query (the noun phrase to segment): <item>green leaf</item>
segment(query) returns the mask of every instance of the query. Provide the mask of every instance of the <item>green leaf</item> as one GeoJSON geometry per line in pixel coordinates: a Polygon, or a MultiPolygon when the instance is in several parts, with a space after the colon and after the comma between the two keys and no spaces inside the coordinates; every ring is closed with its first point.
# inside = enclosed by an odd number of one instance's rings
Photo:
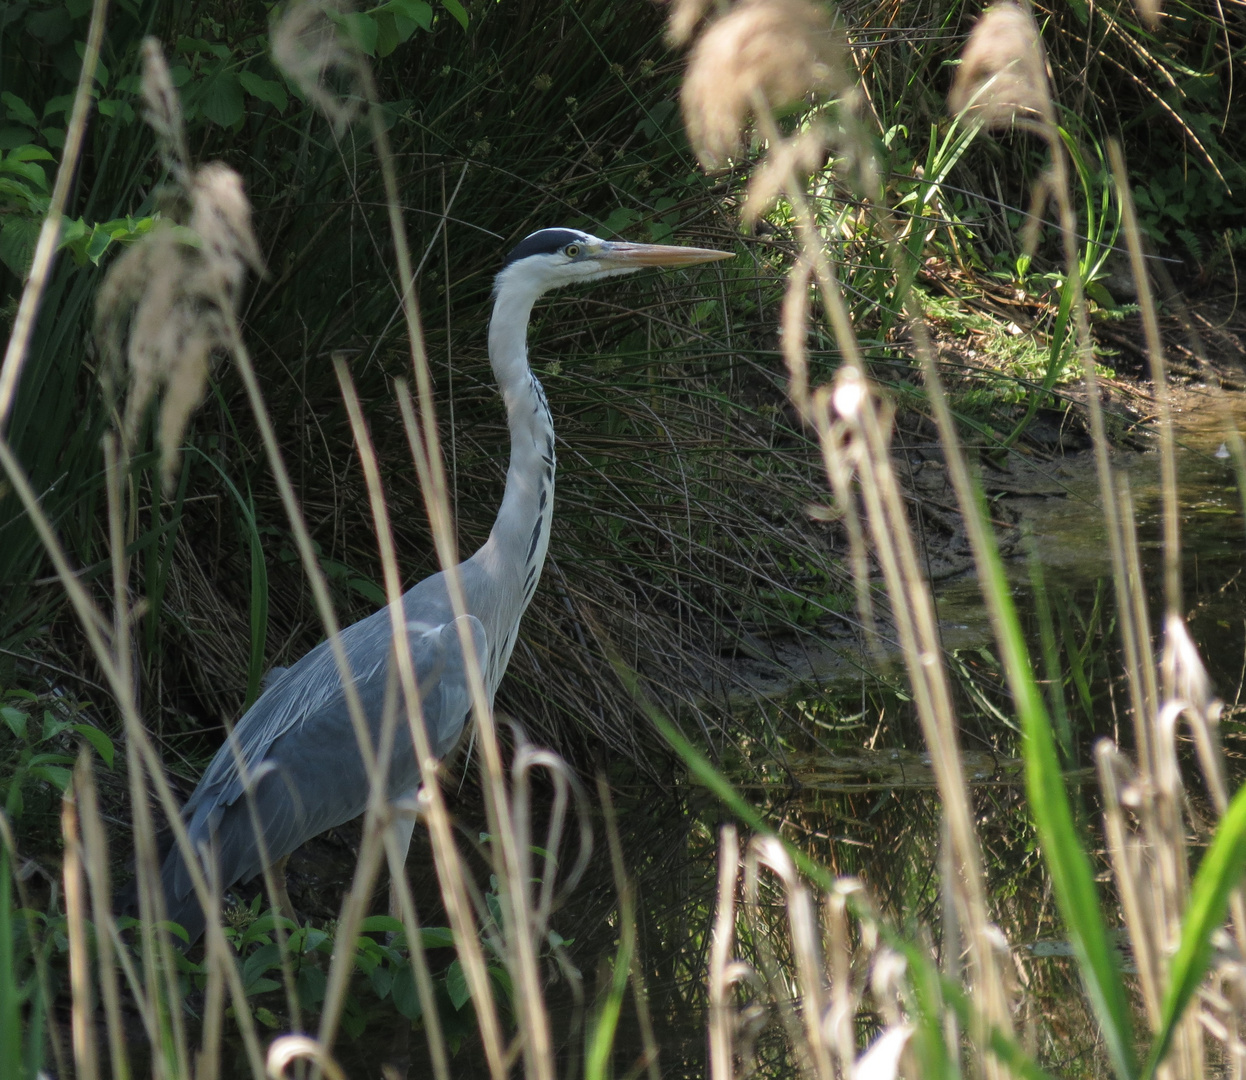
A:
{"type": "Polygon", "coordinates": [[[231,71],[219,70],[209,81],[203,92],[200,107],[209,120],[222,127],[231,128],[241,120],[244,114],[244,103],[241,84],[237,75],[231,71]]]}
{"type": "Polygon", "coordinates": [[[457,957],[447,968],[445,976],[445,985],[452,1004],[456,1010],[461,1010],[463,1006],[470,998],[470,993],[462,966],[457,957]]]}
{"type": "Polygon", "coordinates": [[[50,784],[63,794],[67,790],[71,782],[72,774],[70,770],[62,766],[46,765],[38,765],[30,768],[29,774],[50,784]]]}
{"type": "Polygon", "coordinates": [[[231,55],[229,47],[222,43],[209,42],[205,39],[183,36],[178,39],[175,49],[176,53],[189,54],[196,54],[205,53],[216,57],[221,60],[229,60],[231,55]]]}
{"type": "Polygon", "coordinates": [[[47,190],[47,182],[46,175],[42,167],[33,162],[27,162],[16,159],[10,156],[0,159],[0,172],[10,173],[19,176],[43,190],[47,190]]]}
{"type": "Polygon", "coordinates": [[[409,962],[403,962],[394,972],[390,993],[392,1002],[401,1015],[414,1022],[423,1014],[414,978],[413,970],[409,962]]]}
{"type": "Polygon", "coordinates": [[[432,927],[434,928],[422,928],[421,933],[421,941],[425,949],[451,947],[454,943],[452,930],[445,928],[432,927]]]}
{"type": "Polygon", "coordinates": [[[1160,1027],[1147,1060],[1144,1077],[1152,1076],[1165,1054],[1186,1007],[1201,983],[1210,963],[1212,937],[1225,920],[1229,897],[1246,870],[1246,786],[1242,786],[1232,800],[1196,872],[1182,926],[1181,940],[1170,967],[1170,980],[1163,1001],[1160,1027]]]}
{"type": "Polygon", "coordinates": [[[374,991],[379,999],[383,1000],[389,995],[394,978],[394,970],[386,965],[379,965],[369,974],[370,982],[374,991]]]}
{"type": "Polygon", "coordinates": [[[281,83],[263,78],[250,71],[242,71],[237,74],[239,82],[244,90],[249,94],[273,106],[279,113],[284,111],[288,105],[288,96],[281,83]]]}
{"type": "MultiPolygon", "coordinates": [[[[377,27],[377,55],[382,58],[391,54],[401,42],[407,38],[400,36],[397,24],[392,13],[384,12],[375,12],[374,17],[377,27]]],[[[411,25],[411,32],[415,27],[407,21],[407,25],[411,25]]]]}
{"type": "Polygon", "coordinates": [[[23,124],[31,128],[37,127],[38,121],[33,111],[20,97],[9,91],[2,91],[0,95],[0,101],[5,105],[8,118],[23,124]]]}
{"type": "Polygon", "coordinates": [[[369,601],[377,605],[383,605],[387,604],[387,598],[383,590],[373,582],[362,578],[352,578],[347,581],[347,587],[369,601]]]}
{"type": "Polygon", "coordinates": [[[458,0],[441,0],[443,6],[459,23],[464,30],[467,30],[469,25],[469,17],[466,10],[458,0]]]}
{"type": "Polygon", "coordinates": [[[246,996],[250,997],[280,989],[282,984],[278,981],[267,978],[262,978],[257,980],[246,988],[246,996]]]}
{"type": "Polygon", "coordinates": [[[254,1009],[254,1016],[263,1024],[270,1029],[276,1029],[282,1026],[280,1021],[269,1009],[262,1007],[258,1007],[254,1009]]]}
{"type": "Polygon", "coordinates": [[[325,931],[314,928],[307,928],[305,932],[305,938],[303,942],[302,948],[304,952],[311,952],[317,950],[328,941],[329,936],[325,931]]]}
{"type": "Polygon", "coordinates": [[[265,934],[278,926],[291,933],[299,929],[296,923],[287,917],[274,912],[270,912],[259,917],[248,930],[247,939],[254,940],[258,935],[265,934]]]}
{"type": "Polygon", "coordinates": [[[97,266],[104,253],[112,242],[112,233],[98,225],[92,231],[90,239],[86,245],[85,251],[86,257],[97,266]]]}
{"type": "Polygon", "coordinates": [[[7,151],[29,143],[33,136],[31,130],[25,127],[7,126],[0,129],[0,151],[7,151]]]}
{"type": "Polygon", "coordinates": [[[378,29],[376,22],[370,14],[351,12],[339,17],[341,23],[351,40],[368,56],[375,56],[377,43],[378,29]]]}
{"type": "Polygon", "coordinates": [[[11,706],[2,706],[0,710],[0,715],[14,735],[25,742],[27,736],[27,714],[11,706]]]}
{"type": "MultiPolygon", "coordinates": [[[[31,262],[41,227],[39,223],[29,218],[9,214],[0,226],[0,260],[18,279],[24,279],[31,262]]],[[[0,185],[1,192],[4,185],[0,185]]]]}
{"type": "Polygon", "coordinates": [[[243,964],[242,975],[243,986],[247,988],[248,994],[260,992],[253,989],[254,984],[271,969],[280,967],[281,959],[279,947],[274,943],[270,943],[259,948],[248,957],[243,964]]]}
{"type": "Polygon", "coordinates": [[[325,974],[321,969],[306,963],[301,969],[296,980],[296,988],[301,1005],[308,1008],[316,1008],[324,999],[327,982],[325,974]]]}
{"type": "Polygon", "coordinates": [[[43,111],[43,118],[45,122],[50,116],[58,114],[67,115],[72,107],[74,100],[74,94],[65,94],[52,97],[45,105],[43,111]]]}
{"type": "Polygon", "coordinates": [[[41,741],[50,740],[73,726],[73,721],[58,719],[50,710],[44,709],[41,736],[41,741]]]}
{"type": "Polygon", "coordinates": [[[432,28],[433,10],[431,5],[423,0],[389,0],[389,2],[381,6],[378,10],[392,13],[414,22],[421,28],[427,31],[432,28]]]}
{"type": "Polygon", "coordinates": [[[403,932],[403,926],[400,920],[388,915],[372,915],[364,918],[360,924],[360,933],[376,933],[380,932],[393,933],[403,932]]]}
{"type": "Polygon", "coordinates": [[[135,118],[134,110],[128,101],[117,99],[110,98],[98,100],[97,106],[99,113],[103,116],[111,118],[119,118],[126,123],[132,123],[135,118]]]}
{"type": "Polygon", "coordinates": [[[13,148],[8,156],[19,161],[55,160],[54,156],[46,149],[35,145],[25,145],[13,148]]]}

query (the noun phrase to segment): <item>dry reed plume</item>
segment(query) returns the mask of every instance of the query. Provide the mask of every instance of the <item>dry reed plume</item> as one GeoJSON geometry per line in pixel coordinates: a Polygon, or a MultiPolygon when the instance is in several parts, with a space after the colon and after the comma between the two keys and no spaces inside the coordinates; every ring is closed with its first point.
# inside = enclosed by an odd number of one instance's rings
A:
{"type": "Polygon", "coordinates": [[[185,138],[179,104],[159,45],[149,39],[144,50],[145,117],[156,132],[162,156],[189,211],[183,226],[167,218],[114,262],[96,295],[96,332],[103,356],[102,377],[107,394],[115,401],[127,387],[123,426],[127,444],[132,447],[148,405],[157,394],[162,395],[158,433],[164,487],[172,488],[179,446],[189,417],[202,398],[214,351],[226,349],[229,343],[228,323],[236,317],[248,270],[263,273],[263,259],[251,223],[251,208],[238,173],[222,163],[212,162],[192,171],[185,155],[185,138]]]}

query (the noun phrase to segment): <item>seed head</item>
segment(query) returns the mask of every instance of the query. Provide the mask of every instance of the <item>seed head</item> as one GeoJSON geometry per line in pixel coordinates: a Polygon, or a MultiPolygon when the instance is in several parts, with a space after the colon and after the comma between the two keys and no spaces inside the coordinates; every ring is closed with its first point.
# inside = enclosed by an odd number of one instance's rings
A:
{"type": "Polygon", "coordinates": [[[296,0],[272,29],[271,48],[273,61],[297,84],[310,101],[326,115],[337,134],[343,132],[358,115],[365,97],[361,83],[365,60],[361,51],[343,30],[343,17],[350,12],[349,0],[296,0]]]}
{"type": "Polygon", "coordinates": [[[128,382],[123,423],[125,441],[132,446],[151,398],[162,392],[158,433],[165,490],[173,487],[178,451],[190,414],[202,399],[213,351],[229,344],[248,267],[262,273],[262,258],[251,225],[251,209],[238,174],[220,162],[212,162],[195,172],[188,193],[190,212],[186,227],[164,220],[113,264],[96,297],[96,333],[103,359],[102,379],[107,396],[115,403],[128,382]]]}
{"type": "Polygon", "coordinates": [[[823,9],[805,0],[743,0],[708,26],[691,51],[682,93],[683,114],[691,142],[706,167],[720,166],[738,147],[740,134],[754,109],[781,107],[813,94],[834,94],[847,86],[843,35],[832,27],[823,9]]]}
{"type": "Polygon", "coordinates": [[[950,112],[981,119],[990,130],[1009,129],[1019,118],[1040,121],[1047,127],[1053,122],[1052,106],[1044,52],[1037,26],[1029,12],[1010,0],[987,9],[976,23],[962,54],[961,63],[948,100],[950,112]]]}

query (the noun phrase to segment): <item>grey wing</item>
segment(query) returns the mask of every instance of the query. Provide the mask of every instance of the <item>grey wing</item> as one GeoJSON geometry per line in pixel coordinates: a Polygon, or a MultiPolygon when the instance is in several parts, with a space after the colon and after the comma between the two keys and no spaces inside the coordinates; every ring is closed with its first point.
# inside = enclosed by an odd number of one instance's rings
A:
{"type": "MultiPolygon", "coordinates": [[[[230,741],[220,749],[183,811],[194,846],[212,845],[221,887],[254,875],[263,865],[251,815],[256,814],[269,861],[278,859],[320,832],[358,816],[367,806],[368,782],[336,664],[327,643],[323,643],[280,676],[239,722],[230,741]],[[238,759],[245,763],[249,784],[244,786],[238,759]],[[242,798],[248,786],[252,797],[242,798]]],[[[440,757],[451,750],[461,735],[471,703],[456,622],[408,624],[415,673],[424,705],[425,724],[435,753],[440,757]]],[[[379,736],[388,673],[391,637],[388,611],[383,610],[344,631],[342,638],[374,746],[379,736]]],[[[388,776],[390,797],[415,789],[419,778],[412,743],[400,715],[388,776]]],[[[189,926],[186,901],[195,907],[188,872],[175,848],[163,867],[170,917],[189,926]]],[[[466,615],[482,665],[488,652],[483,624],[466,615]]]]}
{"type": "Polygon", "coordinates": [[[458,623],[465,621],[469,628],[475,654],[481,671],[486,671],[488,664],[488,643],[483,625],[475,616],[466,615],[441,626],[439,648],[443,664],[439,684],[439,693],[426,698],[424,708],[426,725],[434,753],[439,758],[444,758],[457,744],[471,710],[471,696],[466,664],[458,623]]]}

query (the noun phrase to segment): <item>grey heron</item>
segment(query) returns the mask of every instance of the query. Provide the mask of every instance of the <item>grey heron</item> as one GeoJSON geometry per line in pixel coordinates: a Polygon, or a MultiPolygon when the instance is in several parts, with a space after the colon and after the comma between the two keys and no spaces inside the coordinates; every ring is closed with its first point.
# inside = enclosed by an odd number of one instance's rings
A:
{"type": "MultiPolygon", "coordinates": [[[[541,574],[551,530],[555,468],[554,428],[545,395],[527,360],[527,330],[534,301],[550,289],[655,267],[679,267],[730,257],[731,253],[702,248],[609,242],[575,229],[541,229],[512,248],[496,278],[488,340],[489,358],[509,418],[510,458],[502,503],[487,541],[459,567],[475,648],[481,660],[490,703],[507,668],[523,613],[531,601],[541,574]]],[[[263,870],[261,851],[275,863],[315,836],[365,813],[369,785],[345,701],[342,680],[327,640],[272,678],[214,757],[182,811],[192,845],[215,860],[213,879],[224,889],[263,870]],[[251,777],[249,794],[264,843],[258,844],[242,776],[251,777]]],[[[459,636],[442,572],[422,580],[403,595],[403,606],[430,745],[440,758],[456,747],[470,712],[470,697],[459,636]]],[[[390,614],[385,608],[341,631],[340,639],[375,743],[379,736],[392,641],[390,614]]],[[[169,918],[185,927],[194,942],[205,921],[180,850],[174,845],[160,869],[169,918]]],[[[388,768],[388,798],[395,801],[414,794],[421,778],[410,738],[399,735],[388,768]]],[[[414,823],[399,824],[402,850],[407,851],[414,823]]]]}

